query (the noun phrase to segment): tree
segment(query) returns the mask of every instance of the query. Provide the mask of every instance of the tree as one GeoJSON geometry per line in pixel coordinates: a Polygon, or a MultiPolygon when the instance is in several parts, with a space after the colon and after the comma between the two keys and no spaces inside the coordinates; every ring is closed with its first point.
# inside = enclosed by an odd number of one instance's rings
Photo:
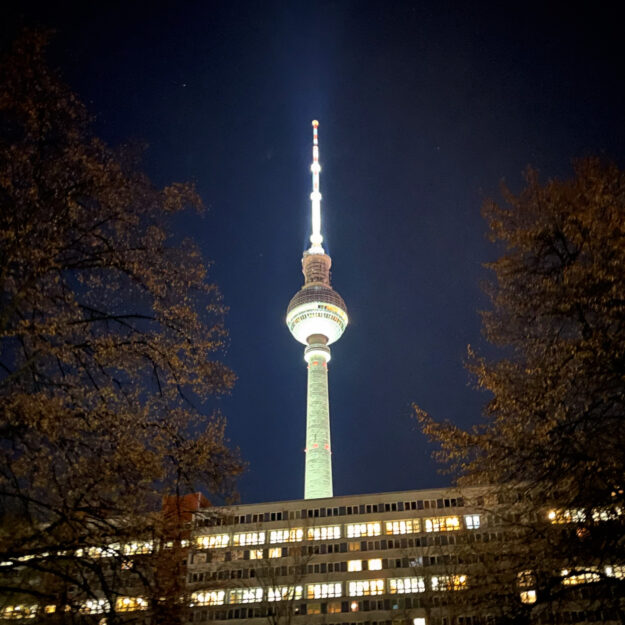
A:
{"type": "Polygon", "coordinates": [[[493,361],[471,353],[469,365],[479,388],[492,394],[485,410],[485,422],[466,432],[449,423],[439,423],[418,410],[424,432],[441,445],[439,458],[460,476],[460,484],[491,485],[492,511],[506,537],[506,558],[481,548],[480,559],[494,578],[474,599],[485,604],[489,591],[493,600],[510,607],[506,618],[513,622],[522,609],[527,618],[576,600],[587,610],[605,608],[609,618],[625,622],[624,606],[625,590],[625,430],[623,426],[625,395],[625,174],[612,164],[591,157],[577,162],[573,179],[541,183],[537,171],[528,169],[525,188],[517,195],[504,188],[504,204],[488,200],[483,209],[491,239],[503,246],[500,258],[489,265],[496,279],[486,288],[493,307],[482,315],[485,338],[502,350],[503,357],[493,361]],[[522,588],[533,590],[524,603],[517,601],[522,588]],[[496,510],[502,502],[509,508],[506,516],[496,510]]]}
{"type": "Polygon", "coordinates": [[[18,39],[0,67],[0,565],[0,586],[6,605],[17,603],[55,606],[58,621],[80,616],[89,600],[114,623],[117,602],[131,589],[145,598],[157,622],[161,581],[145,559],[181,542],[172,539],[171,522],[157,513],[162,492],[181,494],[201,485],[209,492],[226,492],[242,468],[237,453],[229,448],[224,433],[225,421],[218,413],[205,417],[200,404],[231,389],[235,375],[215,357],[225,341],[224,309],[217,287],[209,282],[199,251],[190,241],[178,242],[172,233],[171,219],[188,207],[203,208],[193,185],[176,183],[158,190],[140,170],[130,148],[113,151],[92,133],[86,109],[44,61],[46,35],[30,32],[18,39]]]}

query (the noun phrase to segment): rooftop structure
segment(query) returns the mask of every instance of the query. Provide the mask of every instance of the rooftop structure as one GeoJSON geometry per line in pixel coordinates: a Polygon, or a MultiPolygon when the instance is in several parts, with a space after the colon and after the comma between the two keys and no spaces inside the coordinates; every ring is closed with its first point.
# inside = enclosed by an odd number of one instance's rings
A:
{"type": "Polygon", "coordinates": [[[347,307],[340,295],[332,288],[330,280],[331,257],[326,254],[322,245],[320,175],[318,132],[319,123],[315,120],[313,124],[313,150],[311,203],[312,207],[312,222],[311,247],[303,253],[302,268],[305,279],[304,285],[291,300],[287,309],[286,322],[291,333],[297,341],[305,345],[304,355],[308,368],[306,427],[305,499],[333,496],[327,365],[331,359],[330,345],[340,338],[348,323],[347,307]]]}

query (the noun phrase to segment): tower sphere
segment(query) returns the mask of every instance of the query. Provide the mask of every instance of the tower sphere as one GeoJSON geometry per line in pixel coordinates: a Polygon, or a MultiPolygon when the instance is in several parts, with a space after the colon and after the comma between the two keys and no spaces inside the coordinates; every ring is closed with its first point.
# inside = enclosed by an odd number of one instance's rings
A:
{"type": "Polygon", "coordinates": [[[348,318],[346,306],[342,298],[332,287],[330,281],[331,258],[326,253],[313,253],[309,252],[304,253],[302,260],[302,268],[305,278],[305,282],[303,286],[291,300],[287,308],[286,323],[294,338],[302,344],[321,343],[329,345],[338,340],[344,332],[348,322],[348,318]]]}
{"type": "Polygon", "coordinates": [[[320,335],[326,338],[326,345],[332,344],[340,338],[349,322],[345,304],[341,296],[333,288],[323,285],[312,285],[303,288],[292,298],[288,306],[286,320],[288,328],[296,340],[305,345],[309,344],[309,338],[316,335],[320,335]]]}

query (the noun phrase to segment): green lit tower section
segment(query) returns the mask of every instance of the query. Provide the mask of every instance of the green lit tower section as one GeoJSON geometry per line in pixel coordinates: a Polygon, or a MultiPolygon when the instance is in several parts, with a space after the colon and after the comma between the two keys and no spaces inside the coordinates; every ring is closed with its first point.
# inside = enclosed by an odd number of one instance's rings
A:
{"type": "Polygon", "coordinates": [[[313,120],[313,162],[311,168],[313,189],[311,194],[312,212],[312,224],[311,247],[303,253],[302,268],[305,279],[303,286],[290,301],[287,311],[286,323],[294,338],[305,345],[304,356],[308,368],[306,426],[305,499],[333,497],[330,427],[328,389],[328,365],[331,355],[329,346],[340,338],[349,322],[344,300],[332,287],[330,281],[331,258],[326,254],[322,245],[321,226],[321,197],[319,182],[321,168],[319,164],[318,122],[313,120]]]}

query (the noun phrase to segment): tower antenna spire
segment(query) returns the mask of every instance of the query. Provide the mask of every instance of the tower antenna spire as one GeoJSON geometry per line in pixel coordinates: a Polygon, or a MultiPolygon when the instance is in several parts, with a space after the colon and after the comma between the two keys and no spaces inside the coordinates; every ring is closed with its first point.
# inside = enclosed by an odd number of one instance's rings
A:
{"type": "Polygon", "coordinates": [[[321,234],[321,208],[320,175],[321,167],[319,163],[319,153],[318,130],[319,123],[316,119],[312,121],[313,131],[313,161],[311,166],[312,178],[312,191],[310,196],[312,207],[312,233],[310,238],[311,246],[308,251],[312,254],[325,254],[322,244],[323,238],[321,234]]]}

